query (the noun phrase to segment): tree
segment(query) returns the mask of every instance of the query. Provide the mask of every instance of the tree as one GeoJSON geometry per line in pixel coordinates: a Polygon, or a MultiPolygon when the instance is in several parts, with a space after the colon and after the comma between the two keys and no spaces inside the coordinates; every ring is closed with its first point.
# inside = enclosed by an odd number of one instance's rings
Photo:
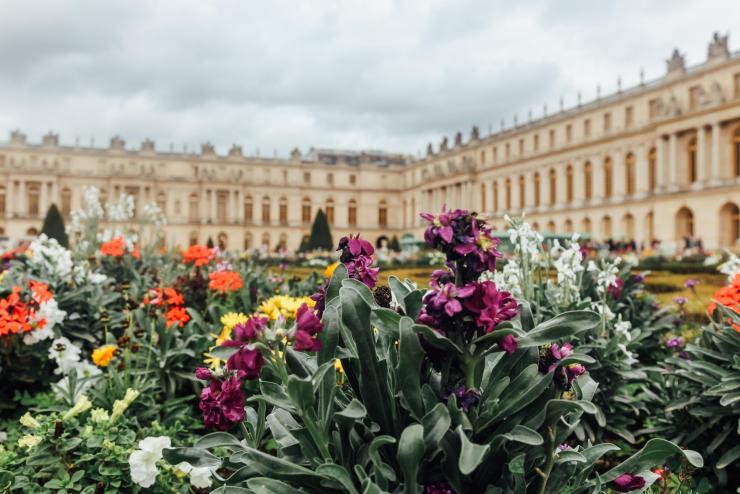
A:
{"type": "Polygon", "coordinates": [[[331,251],[334,247],[330,227],[326,215],[321,208],[319,209],[316,214],[311,230],[309,241],[307,246],[309,251],[318,250],[331,251]]]}
{"type": "Polygon", "coordinates": [[[63,218],[56,204],[52,204],[47,211],[43,224],[41,233],[46,235],[47,237],[55,239],[61,245],[66,248],[69,246],[69,240],[66,232],[63,218]]]}
{"type": "Polygon", "coordinates": [[[390,241],[388,245],[388,248],[392,251],[396,252],[400,252],[401,248],[400,243],[398,238],[395,234],[390,241]]]}
{"type": "Polygon", "coordinates": [[[207,240],[206,246],[211,249],[214,248],[214,242],[211,236],[209,236],[207,240]]]}
{"type": "Polygon", "coordinates": [[[304,235],[301,240],[298,252],[302,252],[300,253],[307,252],[309,249],[309,241],[310,237],[308,235],[304,235]]]}

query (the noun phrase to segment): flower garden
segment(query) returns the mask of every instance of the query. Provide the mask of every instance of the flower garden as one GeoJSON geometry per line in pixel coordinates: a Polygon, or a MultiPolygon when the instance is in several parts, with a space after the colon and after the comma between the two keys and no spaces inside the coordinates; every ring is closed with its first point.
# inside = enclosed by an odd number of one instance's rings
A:
{"type": "Polygon", "coordinates": [[[238,256],[197,244],[179,252],[157,248],[156,230],[165,221],[156,207],[143,208],[148,221],[133,222],[133,201],[126,196],[104,208],[93,188],[68,228],[73,245],[69,249],[42,235],[25,248],[4,252],[0,269],[0,492],[21,493],[417,493],[576,493],[621,492],[686,493],[735,492],[740,471],[740,259],[731,255],[719,268],[726,283],[704,299],[701,282],[686,275],[683,295],[661,304],[647,289],[650,277],[619,257],[587,255],[577,239],[547,241],[522,219],[509,219],[508,237],[514,251],[504,255],[484,218],[463,210],[424,213],[426,243],[437,261],[425,279],[404,279],[384,273],[373,245],[358,234],[340,239],[333,260],[307,276],[291,276],[291,266],[270,267],[256,256],[238,256]],[[689,304],[701,304],[701,319],[686,316],[689,304]]]}

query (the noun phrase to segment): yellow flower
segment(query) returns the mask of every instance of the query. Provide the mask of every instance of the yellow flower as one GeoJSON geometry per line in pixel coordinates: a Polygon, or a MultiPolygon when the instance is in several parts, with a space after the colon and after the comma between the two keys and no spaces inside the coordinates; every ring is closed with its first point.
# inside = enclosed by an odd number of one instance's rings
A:
{"type": "Polygon", "coordinates": [[[230,312],[225,314],[221,317],[220,321],[224,326],[225,330],[227,327],[229,332],[238,324],[247,322],[248,316],[242,313],[230,312]]]}
{"type": "Polygon", "coordinates": [[[92,359],[95,364],[99,367],[107,367],[115,355],[117,350],[117,346],[110,344],[102,346],[96,349],[92,352],[92,359]]]}
{"type": "Polygon", "coordinates": [[[336,359],[335,362],[335,370],[340,373],[343,374],[345,373],[342,363],[340,359],[336,359]]]}
{"type": "Polygon", "coordinates": [[[20,423],[24,426],[31,429],[37,429],[41,424],[29,413],[31,412],[26,412],[20,419],[20,423]]]}
{"type": "Polygon", "coordinates": [[[81,395],[77,400],[72,408],[69,409],[62,417],[63,420],[67,420],[80,414],[83,413],[92,407],[92,404],[86,395],[81,395]]]}
{"type": "Polygon", "coordinates": [[[119,400],[115,400],[113,405],[112,412],[110,419],[111,422],[115,422],[125,411],[131,404],[140,394],[136,389],[128,388],[123,399],[119,400]]]}
{"type": "Polygon", "coordinates": [[[18,446],[24,448],[30,449],[36,446],[41,442],[41,438],[37,436],[31,435],[25,435],[18,440],[18,446]]]}
{"type": "Polygon", "coordinates": [[[337,261],[333,263],[329,265],[328,265],[325,271],[325,277],[330,279],[333,275],[334,272],[336,268],[339,264],[339,261],[337,261]]]}
{"type": "Polygon", "coordinates": [[[309,297],[293,297],[282,295],[277,295],[266,300],[259,306],[257,315],[261,315],[267,317],[271,320],[276,320],[281,316],[286,319],[294,318],[298,309],[304,302],[309,307],[313,307],[316,303],[309,297]]]}
{"type": "Polygon", "coordinates": [[[109,418],[108,412],[102,408],[96,408],[91,411],[91,420],[95,423],[99,423],[108,422],[109,418]]]}

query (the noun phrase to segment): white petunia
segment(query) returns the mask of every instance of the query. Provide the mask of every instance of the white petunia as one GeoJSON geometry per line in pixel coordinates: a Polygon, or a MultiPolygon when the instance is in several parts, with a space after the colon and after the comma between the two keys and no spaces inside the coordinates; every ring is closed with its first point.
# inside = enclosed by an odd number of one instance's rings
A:
{"type": "Polygon", "coordinates": [[[131,453],[129,457],[129,462],[131,477],[132,481],[142,487],[147,488],[154,484],[158,474],[157,461],[161,459],[163,449],[170,447],[171,441],[169,437],[162,436],[156,437],[148,437],[138,442],[139,449],[131,453]]]}
{"type": "Polygon", "coordinates": [[[54,298],[40,304],[39,309],[36,313],[36,321],[45,320],[44,327],[24,334],[23,340],[26,345],[31,345],[43,340],[54,337],[54,327],[58,325],[63,321],[67,314],[66,312],[58,308],[58,303],[54,298]]]}
{"type": "Polygon", "coordinates": [[[71,369],[76,368],[77,364],[79,363],[81,350],[68,339],[65,337],[60,337],[53,341],[49,349],[49,358],[55,360],[57,367],[54,372],[59,375],[67,375],[71,369]]]}
{"type": "Polygon", "coordinates": [[[212,474],[215,469],[208,467],[194,467],[187,462],[182,462],[176,466],[181,471],[186,474],[189,474],[191,485],[196,488],[203,489],[210,487],[212,484],[212,474]]]}

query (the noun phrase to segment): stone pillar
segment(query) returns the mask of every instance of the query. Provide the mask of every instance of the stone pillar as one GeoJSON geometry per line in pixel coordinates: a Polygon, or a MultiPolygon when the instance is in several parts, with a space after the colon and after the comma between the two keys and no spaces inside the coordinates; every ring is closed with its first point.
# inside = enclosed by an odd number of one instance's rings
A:
{"type": "Polygon", "coordinates": [[[205,188],[204,189],[201,184],[200,193],[200,200],[198,206],[198,215],[197,215],[200,219],[201,224],[206,223],[208,218],[207,209],[207,192],[205,188]]]}
{"type": "MultiPolygon", "coordinates": [[[[573,161],[572,165],[573,167],[573,206],[579,206],[583,204],[585,197],[584,161],[580,158],[573,161]]],[[[574,226],[577,231],[577,227],[575,224],[574,226]]]]}
{"type": "Polygon", "coordinates": [[[623,150],[616,150],[613,155],[613,189],[612,200],[619,202],[626,194],[626,167],[624,162],[626,154],[621,151],[623,150]]]}
{"type": "MultiPolygon", "coordinates": [[[[592,165],[592,200],[594,204],[600,204],[603,200],[605,193],[604,157],[599,157],[599,158],[591,161],[592,165]]],[[[594,221],[594,229],[598,228],[598,224],[594,221]]]]}
{"type": "Polygon", "coordinates": [[[702,125],[696,129],[697,138],[696,157],[696,185],[699,186],[706,180],[705,165],[706,161],[705,158],[706,154],[705,137],[705,133],[704,126],[702,125]]]}
{"type": "Polygon", "coordinates": [[[664,136],[659,136],[656,141],[656,190],[663,190],[666,186],[667,169],[666,158],[666,141],[664,136]]]}
{"type": "Polygon", "coordinates": [[[40,181],[40,187],[39,216],[44,217],[48,208],[48,185],[46,181],[40,181]]]}
{"type": "Polygon", "coordinates": [[[15,191],[14,189],[15,185],[13,181],[9,179],[8,184],[6,191],[6,197],[5,218],[8,219],[12,218],[15,211],[15,203],[16,205],[15,196],[15,191]]]}
{"type": "Polygon", "coordinates": [[[550,207],[550,200],[549,173],[549,169],[545,167],[540,173],[540,210],[548,210],[550,207]]]}
{"type": "Polygon", "coordinates": [[[721,179],[720,160],[720,126],[718,122],[714,122],[711,127],[711,182],[715,184],[719,183],[721,179]]]}
{"type": "Polygon", "coordinates": [[[18,191],[17,210],[18,216],[22,217],[26,215],[26,193],[25,180],[21,178],[18,182],[18,191]]]}
{"type": "Polygon", "coordinates": [[[669,135],[668,150],[668,185],[670,189],[676,189],[678,186],[678,179],[677,175],[678,169],[677,140],[677,136],[675,132],[669,135]]]}
{"type": "Polygon", "coordinates": [[[530,211],[535,209],[535,189],[534,172],[528,171],[525,175],[525,190],[526,194],[525,209],[530,211]]]}
{"type": "Polygon", "coordinates": [[[647,158],[648,149],[643,142],[638,147],[635,152],[635,185],[636,197],[643,197],[647,194],[649,185],[649,166],[647,158]]]}
{"type": "Polygon", "coordinates": [[[519,190],[518,177],[519,176],[515,175],[511,177],[511,207],[509,213],[520,210],[519,205],[519,201],[520,199],[519,194],[519,190]]]}
{"type": "MultiPolygon", "coordinates": [[[[209,199],[208,216],[208,220],[213,224],[217,223],[216,212],[216,191],[213,189],[209,189],[209,193],[210,195],[209,199]]],[[[260,201],[259,207],[261,207],[261,203],[260,201]]]]}

